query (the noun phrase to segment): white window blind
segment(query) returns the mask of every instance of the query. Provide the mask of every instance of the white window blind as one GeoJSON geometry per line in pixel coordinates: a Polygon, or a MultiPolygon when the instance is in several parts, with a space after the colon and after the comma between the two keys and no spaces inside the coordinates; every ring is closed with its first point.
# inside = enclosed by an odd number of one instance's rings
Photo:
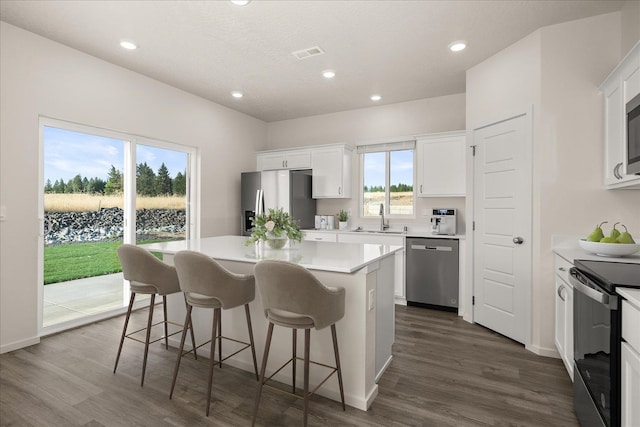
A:
{"type": "Polygon", "coordinates": [[[357,145],[356,150],[358,154],[370,153],[379,152],[398,151],[403,150],[411,150],[415,149],[415,140],[407,140],[409,141],[392,142],[378,143],[357,145]]]}

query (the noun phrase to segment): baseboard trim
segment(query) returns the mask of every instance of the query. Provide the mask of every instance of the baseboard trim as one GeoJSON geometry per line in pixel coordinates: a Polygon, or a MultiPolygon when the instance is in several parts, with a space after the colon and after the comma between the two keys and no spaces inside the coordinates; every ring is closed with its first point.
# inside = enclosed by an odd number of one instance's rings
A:
{"type": "Polygon", "coordinates": [[[40,337],[33,337],[27,339],[18,341],[4,345],[0,346],[0,354],[2,354],[20,349],[28,346],[35,345],[40,343],[40,337]]]}
{"type": "Polygon", "coordinates": [[[541,356],[560,359],[561,358],[558,352],[555,348],[548,348],[531,345],[528,345],[524,347],[529,351],[533,352],[533,353],[541,356]]]}

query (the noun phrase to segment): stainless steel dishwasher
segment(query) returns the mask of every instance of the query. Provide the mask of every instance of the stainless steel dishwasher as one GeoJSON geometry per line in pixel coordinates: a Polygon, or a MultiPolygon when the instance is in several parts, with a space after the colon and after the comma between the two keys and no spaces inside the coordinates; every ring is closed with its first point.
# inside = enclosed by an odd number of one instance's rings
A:
{"type": "Polygon", "coordinates": [[[408,305],[420,306],[441,309],[451,311],[457,311],[459,290],[459,243],[457,239],[428,238],[406,237],[406,292],[408,305]]]}

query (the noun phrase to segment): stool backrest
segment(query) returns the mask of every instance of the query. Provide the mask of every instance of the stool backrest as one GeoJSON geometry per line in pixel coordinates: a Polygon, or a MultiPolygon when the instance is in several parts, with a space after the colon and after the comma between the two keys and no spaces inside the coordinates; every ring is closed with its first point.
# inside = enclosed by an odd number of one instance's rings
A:
{"type": "Polygon", "coordinates": [[[253,275],[238,274],[232,273],[215,260],[203,254],[192,251],[179,251],[174,257],[174,261],[178,274],[181,291],[188,293],[195,293],[206,296],[216,298],[224,309],[231,308],[245,304],[255,298],[255,281],[253,275]]]}
{"type": "Polygon", "coordinates": [[[303,267],[289,262],[272,260],[265,260],[256,264],[254,271],[257,286],[259,290],[266,316],[270,309],[282,310],[313,318],[315,328],[320,329],[333,324],[344,316],[345,306],[345,288],[337,288],[327,287],[314,276],[310,271],[303,267]]]}
{"type": "Polygon", "coordinates": [[[146,288],[155,288],[155,293],[162,295],[174,293],[180,291],[177,274],[175,268],[164,263],[157,258],[147,250],[141,247],[129,244],[124,244],[118,247],[117,251],[122,267],[124,278],[130,281],[132,290],[135,292],[137,287],[146,288]]]}

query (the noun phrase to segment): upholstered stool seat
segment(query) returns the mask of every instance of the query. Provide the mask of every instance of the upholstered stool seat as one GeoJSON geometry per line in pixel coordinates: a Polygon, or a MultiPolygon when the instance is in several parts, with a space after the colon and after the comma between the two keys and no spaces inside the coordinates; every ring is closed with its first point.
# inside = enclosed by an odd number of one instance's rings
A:
{"type": "MultiPolygon", "coordinates": [[[[335,323],[345,315],[345,288],[327,287],[322,283],[309,271],[301,266],[284,261],[266,260],[256,264],[254,271],[256,283],[260,293],[265,314],[269,323],[253,417],[253,424],[255,424],[260,403],[263,386],[269,386],[268,381],[285,367],[291,363],[293,381],[291,394],[304,399],[303,424],[307,426],[309,397],[333,374],[337,373],[342,409],[345,410],[343,385],[335,323]],[[274,325],[292,329],[292,357],[270,377],[266,378],[266,368],[273,332],[274,325]],[[336,367],[310,361],[310,329],[320,330],[328,326],[331,328],[336,367]],[[296,361],[297,333],[298,329],[305,329],[304,362],[304,387],[302,396],[296,395],[296,361]],[[309,392],[309,367],[311,363],[332,369],[329,374],[313,391],[309,392]]],[[[273,386],[277,390],[286,391],[273,386]]]]}
{"type": "MultiPolygon", "coordinates": [[[[168,334],[168,324],[173,324],[182,328],[183,325],[167,321],[167,309],[166,296],[180,291],[177,273],[175,268],[164,263],[144,248],[128,244],[122,244],[117,250],[121,264],[124,278],[130,282],[130,299],[116,359],[114,367],[115,374],[123,346],[125,337],[145,344],[141,382],[143,387],[145,375],[149,344],[165,339],[165,348],[168,348],[168,337],[177,334],[181,330],[168,334]],[[147,326],[127,334],[128,325],[136,294],[146,294],[151,296],[147,326]],[[153,324],[153,315],[156,295],[163,296],[163,303],[164,321],[153,324]],[[152,327],[160,324],[164,325],[164,336],[150,341],[152,327]],[[142,341],[132,336],[146,329],[146,339],[142,341]]],[[[193,331],[191,328],[191,337],[194,348],[195,342],[193,331]]]]}
{"type": "MultiPolygon", "coordinates": [[[[229,271],[212,258],[197,252],[189,251],[180,251],[174,257],[174,261],[178,275],[180,288],[184,292],[187,304],[186,324],[191,324],[191,315],[193,307],[210,309],[214,310],[211,339],[200,346],[211,343],[209,366],[206,415],[209,415],[211,396],[213,370],[215,363],[216,340],[218,342],[218,356],[220,368],[223,361],[248,348],[251,348],[256,378],[258,380],[258,370],[249,307],[249,303],[255,299],[255,281],[252,275],[235,274],[229,271]],[[221,310],[233,309],[244,305],[249,338],[249,343],[222,336],[221,310]],[[222,355],[222,338],[244,345],[243,347],[223,359],[222,355]]],[[[173,377],[170,395],[170,399],[173,394],[182,356],[187,330],[185,325],[183,332],[173,377]]]]}

